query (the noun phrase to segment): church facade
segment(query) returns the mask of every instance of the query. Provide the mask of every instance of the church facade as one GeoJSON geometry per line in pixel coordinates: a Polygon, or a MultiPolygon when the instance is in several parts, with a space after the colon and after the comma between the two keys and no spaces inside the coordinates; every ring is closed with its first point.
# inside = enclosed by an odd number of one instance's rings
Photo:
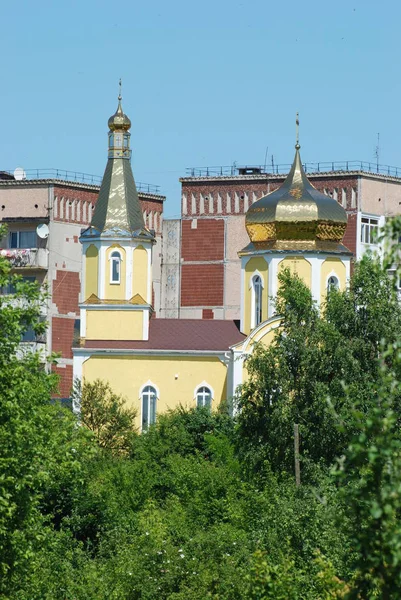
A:
{"type": "Polygon", "coordinates": [[[239,252],[241,263],[241,319],[239,329],[234,321],[225,320],[155,319],[152,303],[152,256],[155,239],[151,231],[146,228],[130,163],[130,120],[123,112],[119,95],[117,112],[109,119],[108,160],[91,224],[80,236],[83,256],[80,346],[73,349],[75,378],[91,381],[98,378],[108,381],[116,393],[123,394],[129,404],[137,410],[139,428],[143,430],[156,421],[157,414],[180,405],[187,407],[204,406],[217,407],[222,401],[229,400],[246,377],[245,358],[251,352],[255,342],[269,344],[280,321],[274,310],[274,298],[278,289],[278,275],[283,268],[288,268],[299,275],[311,290],[314,299],[319,306],[323,304],[328,290],[332,287],[344,289],[350,274],[351,253],[341,243],[347,224],[346,211],[335,200],[317,191],[307,179],[302,166],[297,141],[295,158],[291,170],[283,184],[273,192],[256,201],[246,212],[246,229],[251,242],[239,252]]]}

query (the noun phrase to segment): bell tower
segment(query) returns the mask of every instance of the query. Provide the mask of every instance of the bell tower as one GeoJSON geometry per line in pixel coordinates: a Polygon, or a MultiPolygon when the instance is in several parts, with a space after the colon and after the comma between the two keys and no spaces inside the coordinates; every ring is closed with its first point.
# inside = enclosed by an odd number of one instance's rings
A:
{"type": "Polygon", "coordinates": [[[108,121],[108,159],[98,198],[90,226],[82,234],[80,238],[83,252],[83,262],[81,318],[81,338],[96,340],[148,340],[149,320],[152,309],[152,247],[156,239],[145,226],[143,215],[131,167],[130,131],[131,121],[122,110],[121,81],[117,109],[108,121]]]}

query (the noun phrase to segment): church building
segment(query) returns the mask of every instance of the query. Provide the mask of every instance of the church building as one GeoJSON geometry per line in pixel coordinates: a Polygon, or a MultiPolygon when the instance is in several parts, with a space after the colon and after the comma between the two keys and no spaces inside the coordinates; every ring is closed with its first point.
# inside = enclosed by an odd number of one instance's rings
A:
{"type": "Polygon", "coordinates": [[[146,228],[131,167],[130,119],[123,113],[120,94],[116,113],[108,121],[108,161],[91,223],[81,236],[83,262],[80,346],[73,349],[75,378],[90,381],[100,379],[108,381],[115,392],[123,395],[137,411],[139,428],[143,430],[156,421],[157,415],[180,405],[187,407],[204,406],[215,408],[223,401],[229,400],[246,377],[245,357],[252,352],[254,342],[269,344],[280,321],[274,310],[274,300],[278,287],[278,273],[287,266],[308,285],[318,306],[322,305],[331,286],[344,289],[350,274],[351,253],[341,243],[347,224],[346,211],[334,199],[317,191],[308,180],[303,169],[297,140],[295,157],[291,170],[281,187],[252,204],[246,215],[246,228],[251,242],[238,253],[241,259],[241,318],[239,330],[235,321],[224,320],[156,319],[153,311],[152,254],[155,239],[151,231],[146,228]]]}

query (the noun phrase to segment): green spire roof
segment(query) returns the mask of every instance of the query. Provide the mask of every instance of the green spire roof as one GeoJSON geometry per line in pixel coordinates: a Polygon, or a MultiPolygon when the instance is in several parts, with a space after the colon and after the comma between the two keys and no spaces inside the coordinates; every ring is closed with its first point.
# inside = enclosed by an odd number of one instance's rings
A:
{"type": "Polygon", "coordinates": [[[91,224],[91,227],[96,229],[101,234],[119,233],[134,236],[142,234],[151,234],[145,228],[142,210],[129,160],[125,158],[109,158],[107,164],[91,224]]]}
{"type": "Polygon", "coordinates": [[[119,101],[117,112],[109,120],[109,142],[108,159],[97,201],[90,226],[83,234],[83,236],[126,237],[139,237],[153,240],[155,238],[145,226],[142,210],[131,167],[130,160],[131,153],[129,148],[130,136],[128,130],[131,124],[130,120],[123,114],[121,106],[121,95],[119,101]]]}

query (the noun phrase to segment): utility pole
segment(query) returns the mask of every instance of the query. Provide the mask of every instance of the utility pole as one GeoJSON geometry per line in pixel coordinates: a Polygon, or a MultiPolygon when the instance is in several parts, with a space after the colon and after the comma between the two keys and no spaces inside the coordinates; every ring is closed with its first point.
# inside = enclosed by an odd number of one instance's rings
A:
{"type": "Polygon", "coordinates": [[[295,471],[295,476],[296,486],[300,486],[301,482],[300,469],[300,465],[299,442],[299,426],[298,424],[294,424],[294,449],[295,471]]]}

